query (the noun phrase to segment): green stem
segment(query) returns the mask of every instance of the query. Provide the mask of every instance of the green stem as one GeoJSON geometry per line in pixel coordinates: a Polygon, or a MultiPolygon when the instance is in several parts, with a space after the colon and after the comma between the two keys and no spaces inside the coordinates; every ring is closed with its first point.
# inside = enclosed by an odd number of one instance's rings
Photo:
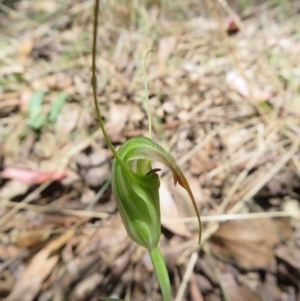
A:
{"type": "Polygon", "coordinates": [[[159,282],[162,293],[163,299],[163,301],[171,301],[171,294],[169,277],[165,263],[159,248],[157,247],[156,247],[148,251],[151,259],[159,282]]]}
{"type": "Polygon", "coordinates": [[[96,110],[97,117],[99,124],[100,127],[102,131],[107,144],[113,154],[115,158],[122,167],[126,170],[130,171],[129,167],[127,166],[119,156],[117,152],[111,142],[105,129],[102,119],[100,108],[97,99],[97,87],[96,66],[96,60],[97,38],[98,18],[99,4],[99,0],[95,0],[94,14],[93,33],[93,39],[92,60],[92,81],[93,95],[94,103],[96,110]]]}

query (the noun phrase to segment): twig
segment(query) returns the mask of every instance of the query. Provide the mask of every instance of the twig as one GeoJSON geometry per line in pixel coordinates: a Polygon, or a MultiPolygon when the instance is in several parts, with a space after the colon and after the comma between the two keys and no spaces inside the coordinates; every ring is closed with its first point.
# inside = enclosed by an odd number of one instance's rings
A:
{"type": "MultiPolygon", "coordinates": [[[[224,222],[232,220],[258,219],[261,218],[274,218],[295,217],[299,217],[300,215],[300,210],[296,211],[288,211],[266,212],[245,213],[235,214],[226,214],[216,215],[202,216],[201,218],[202,222],[211,222],[215,221],[220,222],[224,222]]],[[[162,220],[169,223],[197,223],[197,218],[195,217],[187,217],[187,218],[166,219],[162,220]]]]}
{"type": "Polygon", "coordinates": [[[73,216],[83,217],[100,218],[105,219],[109,217],[110,215],[109,213],[84,210],[65,209],[61,208],[56,208],[49,206],[34,205],[26,203],[18,203],[6,200],[1,200],[1,205],[9,207],[16,208],[19,210],[23,209],[35,211],[39,212],[56,213],[73,216]]]}
{"type": "Polygon", "coordinates": [[[176,296],[175,301],[179,301],[183,300],[184,295],[186,288],[194,269],[196,263],[198,259],[198,254],[197,252],[193,252],[189,261],[188,265],[184,274],[183,279],[181,283],[176,296]]]}

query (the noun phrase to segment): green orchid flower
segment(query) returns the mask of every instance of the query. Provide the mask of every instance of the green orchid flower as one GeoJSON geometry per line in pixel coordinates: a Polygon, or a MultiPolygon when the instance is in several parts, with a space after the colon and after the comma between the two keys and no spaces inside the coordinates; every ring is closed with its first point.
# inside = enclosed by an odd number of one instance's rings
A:
{"type": "MultiPolygon", "coordinates": [[[[118,152],[118,156],[113,163],[112,176],[112,191],[118,207],[124,225],[128,235],[133,241],[147,249],[149,253],[155,269],[161,288],[164,301],[171,301],[171,295],[169,279],[166,267],[158,246],[161,230],[161,222],[159,192],[160,181],[155,169],[152,169],[151,162],[154,160],[164,164],[173,172],[174,182],[180,184],[187,190],[190,195],[198,217],[200,227],[201,225],[200,218],[195,201],[187,181],[173,157],[160,146],[147,137],[137,137],[129,140],[122,146],[118,152]]],[[[201,227],[199,233],[199,243],[201,238],[201,227]]],[[[102,299],[107,301],[110,299],[102,299]]]]}
{"type": "MultiPolygon", "coordinates": [[[[186,179],[176,163],[175,159],[159,145],[148,138],[144,137],[136,137],[127,141],[118,151],[118,155],[125,164],[119,164],[119,160],[114,161],[112,172],[112,190],[125,227],[129,236],[132,240],[148,249],[150,249],[157,246],[161,231],[159,196],[159,190],[160,182],[158,176],[152,168],[151,163],[152,160],[162,163],[166,166],[173,172],[174,181],[175,185],[177,182],[187,190],[191,198],[200,223],[200,218],[195,201],[190,188],[186,179]]],[[[201,231],[199,231],[199,243],[201,238],[201,231]]]]}
{"type": "MultiPolygon", "coordinates": [[[[108,136],[103,123],[100,109],[97,100],[96,59],[96,50],[97,24],[99,5],[99,0],[95,0],[93,42],[92,69],[92,82],[94,101],[99,125],[106,141],[115,158],[113,163],[111,180],[113,196],[115,200],[125,228],[129,237],[135,242],[148,250],[151,259],[160,285],[164,301],[171,301],[171,291],[168,273],[166,266],[158,245],[161,232],[161,221],[159,191],[160,182],[157,170],[152,168],[151,161],[157,161],[169,168],[173,175],[175,186],[178,182],[188,193],[195,209],[199,224],[199,244],[201,239],[201,221],[197,206],[188,182],[172,156],[159,145],[149,138],[143,137],[136,137],[131,139],[124,143],[118,151],[116,151],[108,136]]],[[[118,300],[104,297],[100,299],[107,301],[118,300]]],[[[149,119],[149,129],[151,123],[149,119]]]]}
{"type": "Polygon", "coordinates": [[[117,153],[129,168],[124,169],[115,159],[112,170],[112,191],[125,227],[128,235],[132,240],[148,249],[157,247],[161,231],[159,196],[159,190],[160,182],[157,173],[149,173],[152,169],[151,162],[147,157],[147,152],[145,147],[141,148],[135,146],[139,145],[143,145],[143,142],[152,140],[142,137],[129,139],[120,149],[117,153]]]}

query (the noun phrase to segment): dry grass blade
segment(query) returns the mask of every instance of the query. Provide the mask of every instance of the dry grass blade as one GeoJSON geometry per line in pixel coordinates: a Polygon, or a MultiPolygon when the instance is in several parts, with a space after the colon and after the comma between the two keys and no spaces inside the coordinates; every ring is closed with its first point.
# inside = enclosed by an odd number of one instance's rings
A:
{"type": "Polygon", "coordinates": [[[195,251],[194,253],[192,253],[186,269],[185,273],[184,273],[182,281],[180,285],[176,296],[175,301],[179,301],[183,300],[185,291],[190,278],[191,278],[191,274],[193,273],[193,270],[198,259],[198,255],[195,251]]]}
{"type": "Polygon", "coordinates": [[[47,181],[41,185],[24,199],[23,201],[19,203],[14,207],[0,219],[0,227],[4,225],[10,219],[22,208],[22,204],[27,204],[30,202],[42,192],[42,191],[53,181],[49,180],[47,181]]]}
{"type": "MultiPolygon", "coordinates": [[[[287,152],[279,159],[277,163],[272,166],[266,174],[264,174],[262,178],[258,179],[254,185],[244,195],[232,208],[228,210],[228,214],[235,214],[239,212],[245,205],[245,203],[249,201],[270,179],[282,169],[285,164],[292,158],[299,148],[300,138],[296,136],[296,139],[292,145],[288,152],[287,152]]],[[[207,240],[218,230],[219,226],[216,222],[207,228],[203,232],[202,241],[204,242],[207,240]]],[[[187,249],[178,260],[178,264],[181,264],[189,254],[198,248],[195,244],[187,249]]]]}
{"type": "MultiPolygon", "coordinates": [[[[250,160],[247,164],[244,170],[240,173],[231,187],[228,192],[218,209],[220,213],[221,212],[224,212],[225,209],[228,205],[233,196],[236,192],[238,188],[242,183],[247,176],[249,172],[257,161],[265,151],[265,149],[264,145],[265,145],[269,144],[272,138],[277,134],[280,129],[282,125],[281,124],[277,125],[276,123],[276,128],[268,134],[268,136],[262,141],[258,141],[258,145],[257,149],[252,156],[250,160]]],[[[270,126],[273,127],[273,125],[270,126]]]]}
{"type": "Polygon", "coordinates": [[[258,180],[256,184],[249,190],[235,206],[229,210],[229,213],[235,213],[239,211],[244,205],[244,202],[246,202],[250,200],[257,192],[259,190],[276,174],[280,171],[283,167],[295,154],[299,149],[300,137],[296,137],[296,138],[291,147],[273,166],[262,178],[258,180]]]}
{"type": "Polygon", "coordinates": [[[6,200],[2,200],[1,202],[3,206],[11,207],[13,208],[17,207],[17,210],[26,209],[26,210],[30,210],[38,212],[57,213],[65,215],[75,216],[82,217],[101,218],[105,219],[109,217],[111,215],[110,214],[103,212],[99,212],[84,210],[77,210],[69,209],[57,208],[49,206],[45,206],[33,205],[25,203],[17,203],[6,200]]]}
{"type": "MultiPolygon", "coordinates": [[[[211,222],[215,221],[220,222],[224,222],[232,220],[253,219],[258,219],[260,218],[265,219],[274,218],[295,217],[299,217],[300,215],[300,210],[296,211],[288,211],[266,212],[246,213],[224,214],[218,215],[202,216],[202,222],[211,222]]],[[[197,222],[196,218],[192,217],[188,217],[190,218],[180,218],[168,219],[169,224],[170,223],[197,223],[197,222]]]]}

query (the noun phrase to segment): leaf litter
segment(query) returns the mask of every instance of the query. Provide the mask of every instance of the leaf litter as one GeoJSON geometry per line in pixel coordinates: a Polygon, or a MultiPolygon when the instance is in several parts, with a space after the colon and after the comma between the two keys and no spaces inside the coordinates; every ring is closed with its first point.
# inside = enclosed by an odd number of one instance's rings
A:
{"type": "MultiPolygon", "coordinates": [[[[196,5],[191,1],[175,0],[174,5],[161,1],[142,1],[135,5],[125,1],[115,2],[104,1],[98,40],[100,46],[97,58],[99,99],[110,136],[116,147],[133,135],[146,135],[148,124],[144,103],[143,60],[147,51],[153,49],[147,60],[149,98],[154,127],[154,138],[172,152],[188,176],[198,206],[204,221],[203,246],[197,247],[197,228],[185,196],[180,189],[170,187],[171,176],[163,170],[161,174],[163,181],[161,192],[163,231],[161,242],[162,250],[171,274],[173,297],[182,300],[299,300],[299,219],[300,169],[299,140],[300,128],[299,91],[300,81],[298,48],[299,6],[298,1],[286,1],[279,4],[275,0],[247,5],[241,1],[201,1],[196,5]],[[191,272],[188,281],[183,278],[188,268],[191,272]],[[275,212],[282,216],[273,218],[275,212]],[[214,221],[205,218],[215,216],[214,221]]],[[[157,285],[143,249],[132,244],[126,236],[107,183],[111,165],[111,156],[98,129],[93,106],[90,83],[91,21],[93,1],[68,1],[57,3],[19,1],[11,5],[4,1],[1,5],[0,80],[0,298],[7,300],[99,300],[100,296],[121,297],[130,296],[130,300],[159,299],[157,285]]]]}

